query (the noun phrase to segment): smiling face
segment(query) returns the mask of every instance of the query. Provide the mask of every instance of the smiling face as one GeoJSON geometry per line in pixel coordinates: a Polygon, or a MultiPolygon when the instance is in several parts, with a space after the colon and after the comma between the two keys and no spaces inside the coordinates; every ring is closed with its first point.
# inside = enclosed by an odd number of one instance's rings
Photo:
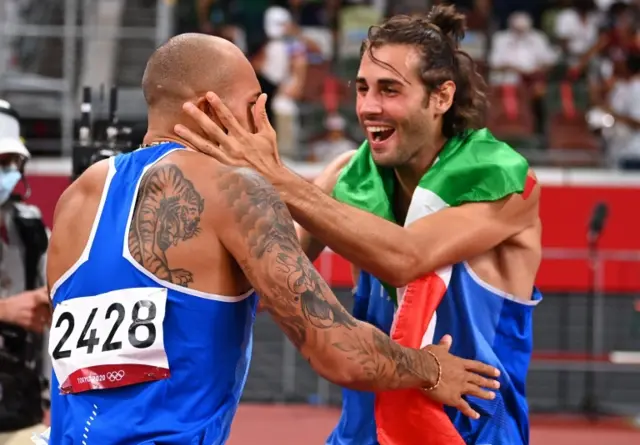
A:
{"type": "Polygon", "coordinates": [[[442,114],[451,106],[451,99],[443,103],[441,99],[442,93],[429,95],[419,74],[421,55],[415,46],[400,44],[385,44],[364,52],[356,81],[357,96],[356,111],[361,125],[366,133],[374,161],[377,165],[389,167],[398,167],[408,163],[442,134],[442,114]]]}

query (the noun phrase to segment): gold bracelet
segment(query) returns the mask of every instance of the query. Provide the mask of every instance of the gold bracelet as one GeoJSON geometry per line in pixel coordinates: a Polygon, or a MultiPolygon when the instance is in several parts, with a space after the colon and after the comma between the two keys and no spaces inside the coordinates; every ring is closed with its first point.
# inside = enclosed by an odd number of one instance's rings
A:
{"type": "Polygon", "coordinates": [[[442,373],[442,368],[441,364],[439,360],[435,354],[429,350],[425,351],[432,356],[436,362],[436,363],[438,367],[438,374],[437,379],[435,384],[428,388],[422,388],[426,391],[432,391],[436,389],[439,385],[441,383],[442,373]]]}

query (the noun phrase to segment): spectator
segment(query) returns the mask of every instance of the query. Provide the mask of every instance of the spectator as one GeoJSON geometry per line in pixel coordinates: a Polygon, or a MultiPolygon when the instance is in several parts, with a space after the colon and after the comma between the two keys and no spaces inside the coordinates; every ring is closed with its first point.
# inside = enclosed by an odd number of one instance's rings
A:
{"type": "Polygon", "coordinates": [[[348,151],[358,149],[357,144],[346,136],[345,131],[346,123],[344,118],[336,113],[327,117],[325,124],[326,133],[322,139],[314,143],[312,147],[312,155],[314,161],[327,162],[335,158],[339,155],[348,151]]]}
{"type": "Polygon", "coordinates": [[[594,57],[601,55],[606,63],[601,63],[600,76],[605,81],[610,81],[615,77],[626,76],[626,61],[628,56],[639,51],[638,36],[633,9],[627,4],[623,2],[616,2],[611,7],[607,16],[607,24],[598,39],[570,70],[570,78],[574,79],[578,77],[588,65],[594,57]]]}
{"type": "Polygon", "coordinates": [[[574,64],[597,42],[600,22],[599,16],[594,4],[593,0],[574,0],[572,6],[561,11],[556,18],[554,32],[566,55],[570,64],[574,64]]]}
{"type": "Polygon", "coordinates": [[[23,178],[24,165],[31,156],[20,139],[19,121],[16,114],[6,102],[0,100],[0,356],[0,445],[31,445],[31,435],[35,428],[41,430],[45,427],[35,426],[43,421],[45,405],[44,375],[49,376],[49,360],[43,361],[45,341],[42,330],[50,323],[51,310],[47,291],[45,287],[44,265],[48,240],[48,233],[42,221],[39,208],[21,202],[21,197],[13,190],[23,178]]]}
{"type": "Polygon", "coordinates": [[[613,116],[615,123],[612,131],[607,138],[609,156],[615,165],[622,169],[629,170],[640,170],[640,55],[634,54],[628,57],[627,61],[628,79],[617,79],[609,95],[609,102],[606,110],[613,116]]]}
{"type": "Polygon", "coordinates": [[[285,157],[296,157],[298,133],[298,106],[296,101],[302,96],[307,67],[306,52],[304,45],[296,36],[296,28],[289,10],[276,6],[268,9],[265,14],[264,23],[265,32],[268,39],[264,51],[264,59],[261,66],[260,73],[265,79],[277,86],[277,91],[271,105],[275,119],[274,125],[278,135],[278,145],[280,153],[285,157]]]}
{"type": "Polygon", "coordinates": [[[546,92],[546,73],[556,60],[557,56],[545,34],[538,30],[533,29],[531,17],[525,12],[515,12],[509,18],[509,28],[503,31],[499,31],[494,34],[491,51],[488,60],[491,71],[491,83],[498,85],[511,85],[524,86],[531,93],[533,114],[536,120],[538,134],[543,132],[544,118],[544,96],[546,92]]]}

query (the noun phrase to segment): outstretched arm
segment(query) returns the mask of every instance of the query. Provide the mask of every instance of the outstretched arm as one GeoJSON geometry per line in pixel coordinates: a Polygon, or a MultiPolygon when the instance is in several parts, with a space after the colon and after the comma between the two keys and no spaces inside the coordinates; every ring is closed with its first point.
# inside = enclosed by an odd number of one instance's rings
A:
{"type": "Polygon", "coordinates": [[[220,197],[217,227],[222,241],[239,263],[253,286],[259,294],[263,305],[292,342],[301,352],[319,374],[331,381],[340,385],[363,390],[381,390],[397,388],[428,387],[436,383],[439,366],[430,354],[402,347],[374,327],[356,320],[340,305],[335,296],[300,248],[290,214],[273,187],[255,172],[247,169],[231,170],[218,179],[220,197]]]}
{"type": "Polygon", "coordinates": [[[537,221],[538,185],[527,197],[515,194],[495,202],[472,203],[445,209],[420,219],[406,227],[399,226],[369,213],[336,201],[326,195],[319,189],[282,167],[277,174],[269,175],[295,219],[311,233],[347,260],[394,286],[400,287],[441,267],[469,259],[489,250],[537,221]],[[322,209],[321,215],[315,209],[322,209]]]}
{"type": "MultiPolygon", "coordinates": [[[[333,189],[342,170],[351,159],[356,151],[352,150],[338,156],[328,164],[318,177],[314,179],[313,184],[319,188],[323,192],[327,195],[331,195],[333,189]]],[[[296,228],[302,249],[312,262],[316,260],[325,248],[325,244],[301,226],[296,223],[296,228]]],[[[322,217],[323,213],[322,209],[315,209],[319,216],[322,217]]]]}
{"type": "Polygon", "coordinates": [[[196,107],[186,104],[183,109],[199,124],[209,139],[207,140],[181,125],[175,127],[176,132],[200,151],[215,157],[228,165],[249,163],[265,176],[281,194],[294,218],[314,236],[355,265],[396,287],[400,287],[441,267],[469,259],[489,250],[523,230],[536,224],[539,188],[535,187],[528,197],[515,194],[495,202],[472,203],[442,210],[418,220],[405,228],[371,214],[338,202],[325,194],[319,188],[299,177],[282,165],[277,154],[275,132],[268,121],[265,109],[266,96],[261,95],[253,111],[257,132],[252,134],[243,128],[215,94],[208,92],[207,97],[226,131],[223,130],[196,107]]]}

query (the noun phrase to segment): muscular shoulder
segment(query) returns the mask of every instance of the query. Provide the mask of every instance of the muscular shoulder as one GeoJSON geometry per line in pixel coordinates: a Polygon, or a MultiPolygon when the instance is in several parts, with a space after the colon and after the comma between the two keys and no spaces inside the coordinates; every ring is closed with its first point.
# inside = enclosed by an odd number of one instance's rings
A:
{"type": "Polygon", "coordinates": [[[314,183],[326,193],[331,193],[343,169],[353,157],[357,150],[351,150],[340,155],[330,162],[314,181],[314,183]]]}
{"type": "Polygon", "coordinates": [[[61,213],[67,210],[75,211],[75,209],[81,208],[87,202],[93,200],[99,201],[105,183],[109,168],[109,160],[103,160],[90,167],[63,191],[56,205],[54,216],[54,223],[61,213]]]}
{"type": "Polygon", "coordinates": [[[227,237],[240,237],[244,238],[251,255],[260,259],[275,243],[282,248],[293,250],[299,245],[292,218],[286,206],[273,186],[260,174],[250,169],[244,168],[233,168],[227,170],[219,177],[217,187],[217,199],[221,208],[226,210],[217,214],[217,226],[226,232],[227,237]]]}
{"type": "MultiPolygon", "coordinates": [[[[185,152],[167,160],[167,164],[159,164],[154,170],[158,171],[172,169],[178,170],[184,178],[182,182],[189,183],[208,210],[203,213],[204,225],[212,227],[220,234],[232,235],[241,234],[246,237],[253,248],[263,244],[262,237],[269,231],[273,237],[275,233],[285,233],[297,239],[290,214],[275,188],[259,173],[249,168],[229,167],[199,153],[185,152]]],[[[155,172],[149,171],[149,177],[158,176],[155,172]]]]}
{"type": "Polygon", "coordinates": [[[211,158],[199,153],[183,151],[168,157],[166,161],[158,164],[146,175],[150,178],[161,178],[165,188],[171,181],[183,183],[187,186],[196,190],[199,195],[218,208],[236,207],[242,204],[247,204],[263,207],[270,204],[275,198],[279,199],[278,194],[268,181],[253,169],[226,166],[211,158]]]}
{"type": "Polygon", "coordinates": [[[260,259],[276,245],[282,250],[291,252],[299,250],[298,238],[288,209],[271,183],[254,170],[247,168],[220,167],[212,181],[212,186],[209,192],[219,211],[212,214],[213,223],[223,242],[231,251],[235,249],[231,246],[241,244],[245,246],[250,257],[260,259]]]}
{"type": "Polygon", "coordinates": [[[485,209],[497,219],[506,224],[520,229],[518,232],[537,225],[539,221],[539,212],[540,186],[534,172],[530,169],[527,174],[524,189],[522,193],[513,193],[498,201],[484,204],[485,209]]]}

